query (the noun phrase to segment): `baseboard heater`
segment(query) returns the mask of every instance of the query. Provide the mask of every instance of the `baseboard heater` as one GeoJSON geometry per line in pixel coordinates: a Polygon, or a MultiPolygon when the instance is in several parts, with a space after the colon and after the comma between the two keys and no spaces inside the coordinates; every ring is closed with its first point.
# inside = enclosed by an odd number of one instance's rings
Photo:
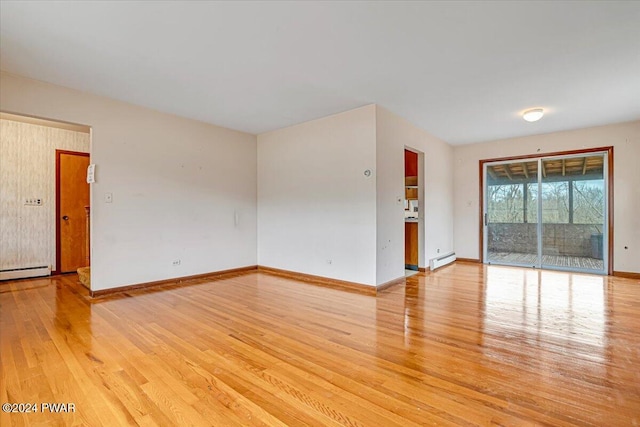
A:
{"type": "Polygon", "coordinates": [[[430,269],[431,271],[449,264],[455,261],[456,257],[455,252],[454,252],[447,254],[440,257],[431,259],[430,262],[430,269]]]}
{"type": "Polygon", "coordinates": [[[39,266],[37,267],[30,267],[26,268],[14,269],[0,270],[0,281],[35,277],[48,276],[51,274],[51,270],[50,266],[39,266]]]}

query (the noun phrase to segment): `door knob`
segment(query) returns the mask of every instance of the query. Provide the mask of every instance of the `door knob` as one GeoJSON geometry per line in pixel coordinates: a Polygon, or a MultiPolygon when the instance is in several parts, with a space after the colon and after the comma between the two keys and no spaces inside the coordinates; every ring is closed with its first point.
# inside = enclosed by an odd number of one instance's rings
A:
{"type": "Polygon", "coordinates": [[[65,215],[61,218],[66,221],[70,218],[66,215],[65,215]]]}

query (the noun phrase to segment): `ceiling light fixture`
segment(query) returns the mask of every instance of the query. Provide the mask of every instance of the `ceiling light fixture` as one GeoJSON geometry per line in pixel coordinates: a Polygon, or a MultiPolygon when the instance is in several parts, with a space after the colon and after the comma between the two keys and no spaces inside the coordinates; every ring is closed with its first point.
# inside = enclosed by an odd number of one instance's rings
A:
{"type": "Polygon", "coordinates": [[[545,111],[541,108],[537,108],[535,109],[531,109],[524,112],[522,116],[524,120],[528,121],[529,122],[534,122],[540,120],[543,116],[545,111]]]}

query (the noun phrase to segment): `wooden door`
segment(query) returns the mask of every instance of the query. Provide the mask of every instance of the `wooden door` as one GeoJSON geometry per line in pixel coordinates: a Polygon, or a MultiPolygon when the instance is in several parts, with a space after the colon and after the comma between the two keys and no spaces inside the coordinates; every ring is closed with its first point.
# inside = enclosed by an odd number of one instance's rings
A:
{"type": "Polygon", "coordinates": [[[56,150],[56,186],[57,240],[57,272],[63,273],[76,271],[80,267],[84,267],[88,255],[86,245],[87,238],[86,213],[85,207],[89,206],[89,185],[86,181],[87,168],[89,164],[89,154],[85,153],[56,150]]]}

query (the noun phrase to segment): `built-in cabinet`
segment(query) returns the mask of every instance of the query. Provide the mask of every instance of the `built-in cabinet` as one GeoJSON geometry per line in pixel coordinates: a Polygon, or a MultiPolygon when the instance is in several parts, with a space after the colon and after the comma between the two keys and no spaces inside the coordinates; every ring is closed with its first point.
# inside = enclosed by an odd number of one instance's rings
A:
{"type": "Polygon", "coordinates": [[[409,177],[405,177],[405,200],[418,200],[418,193],[417,176],[411,176],[409,177]]]}
{"type": "Polygon", "coordinates": [[[417,221],[405,221],[405,268],[417,270],[418,268],[418,225],[417,221]]]}

